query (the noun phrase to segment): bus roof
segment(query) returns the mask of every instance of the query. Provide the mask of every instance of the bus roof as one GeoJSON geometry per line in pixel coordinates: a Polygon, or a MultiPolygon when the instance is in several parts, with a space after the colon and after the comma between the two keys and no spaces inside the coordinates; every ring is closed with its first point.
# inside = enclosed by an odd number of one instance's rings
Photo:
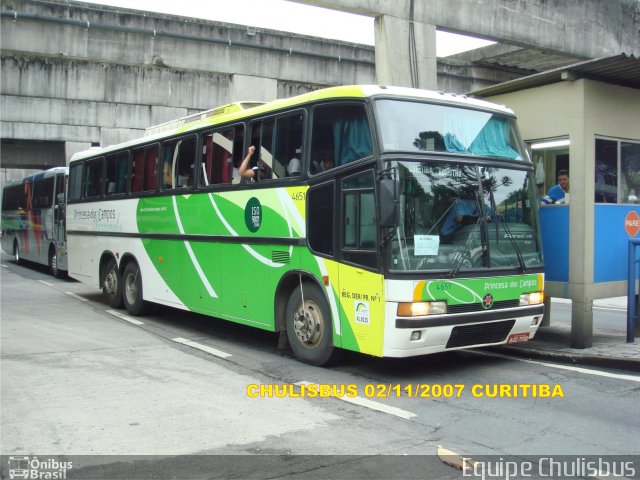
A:
{"type": "Polygon", "coordinates": [[[4,186],[22,185],[20,184],[28,183],[45,178],[53,177],[59,174],[68,174],[68,167],[54,167],[49,169],[31,174],[25,177],[20,180],[7,182],[4,186]]]}
{"type": "Polygon", "coordinates": [[[402,87],[367,85],[352,85],[331,87],[284,99],[278,99],[267,103],[255,102],[238,102],[165,123],[155,127],[150,127],[146,136],[130,141],[102,148],[96,147],[77,153],[71,158],[71,162],[133,146],[149,143],[171,136],[182,134],[208,126],[212,126],[240,120],[252,116],[281,110],[324,100],[336,99],[386,97],[402,99],[422,99],[437,103],[444,103],[457,106],[486,110],[507,115],[514,115],[513,111],[505,106],[457,94],[402,87]],[[228,108],[226,107],[244,104],[249,108],[228,108]]]}

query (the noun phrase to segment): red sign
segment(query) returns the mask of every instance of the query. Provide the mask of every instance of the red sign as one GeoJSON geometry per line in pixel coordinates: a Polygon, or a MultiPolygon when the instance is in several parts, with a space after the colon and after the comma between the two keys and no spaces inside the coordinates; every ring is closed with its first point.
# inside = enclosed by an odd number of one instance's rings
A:
{"type": "Polygon", "coordinates": [[[631,211],[626,214],[624,226],[627,233],[630,237],[635,237],[640,230],[640,217],[636,211],[631,211]]]}

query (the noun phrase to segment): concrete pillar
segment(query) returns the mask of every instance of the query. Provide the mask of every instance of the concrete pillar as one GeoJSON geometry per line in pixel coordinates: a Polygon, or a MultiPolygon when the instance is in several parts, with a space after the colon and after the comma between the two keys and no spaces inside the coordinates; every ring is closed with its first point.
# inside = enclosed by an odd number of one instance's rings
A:
{"type": "Polygon", "coordinates": [[[544,312],[542,320],[540,326],[550,326],[551,322],[550,323],[551,311],[551,296],[545,294],[544,301],[544,312]]]}
{"type": "Polygon", "coordinates": [[[375,46],[376,82],[381,85],[389,85],[420,88],[437,90],[436,35],[436,29],[435,25],[424,24],[386,15],[382,15],[375,18],[375,46]]]}
{"type": "Polygon", "coordinates": [[[277,99],[278,83],[276,79],[234,74],[231,79],[230,92],[230,102],[243,101],[271,101],[277,99]]]}
{"type": "Polygon", "coordinates": [[[584,293],[577,293],[576,298],[572,299],[571,337],[571,347],[580,349],[584,348],[588,348],[592,346],[593,332],[593,299],[584,293]]]}
{"type": "MultiPolygon", "coordinates": [[[[592,344],[593,336],[594,260],[594,197],[595,173],[595,140],[591,134],[586,135],[582,123],[570,127],[569,135],[571,142],[569,164],[570,183],[569,254],[569,290],[572,303],[571,348],[589,348],[592,344]]],[[[570,89],[574,91],[576,98],[585,99],[584,80],[570,82],[570,89]]],[[[584,118],[584,100],[575,109],[580,118],[584,118]]]]}

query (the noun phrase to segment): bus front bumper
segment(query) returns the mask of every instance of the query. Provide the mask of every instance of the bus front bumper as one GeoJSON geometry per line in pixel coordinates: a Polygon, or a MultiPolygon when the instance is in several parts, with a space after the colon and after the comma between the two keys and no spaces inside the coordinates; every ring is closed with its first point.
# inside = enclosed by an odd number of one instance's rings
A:
{"type": "Polygon", "coordinates": [[[433,315],[418,317],[397,317],[397,302],[386,302],[386,318],[390,320],[386,324],[385,330],[383,356],[394,357],[405,357],[484,346],[526,342],[533,338],[542,320],[544,309],[543,304],[523,307],[491,310],[479,312],[456,314],[433,315]]]}

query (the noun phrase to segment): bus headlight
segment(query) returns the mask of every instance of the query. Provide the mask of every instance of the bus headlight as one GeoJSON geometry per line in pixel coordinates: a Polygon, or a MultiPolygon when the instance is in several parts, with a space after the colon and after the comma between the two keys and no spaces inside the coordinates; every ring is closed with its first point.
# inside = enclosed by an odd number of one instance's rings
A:
{"type": "Polygon", "coordinates": [[[519,301],[520,306],[533,305],[542,304],[544,301],[544,292],[531,292],[533,293],[524,294],[520,295],[520,303],[519,301]]]}
{"type": "Polygon", "coordinates": [[[435,302],[421,302],[399,303],[397,309],[397,315],[405,317],[420,316],[439,314],[445,314],[447,310],[447,304],[443,301],[439,301],[435,302]]]}

